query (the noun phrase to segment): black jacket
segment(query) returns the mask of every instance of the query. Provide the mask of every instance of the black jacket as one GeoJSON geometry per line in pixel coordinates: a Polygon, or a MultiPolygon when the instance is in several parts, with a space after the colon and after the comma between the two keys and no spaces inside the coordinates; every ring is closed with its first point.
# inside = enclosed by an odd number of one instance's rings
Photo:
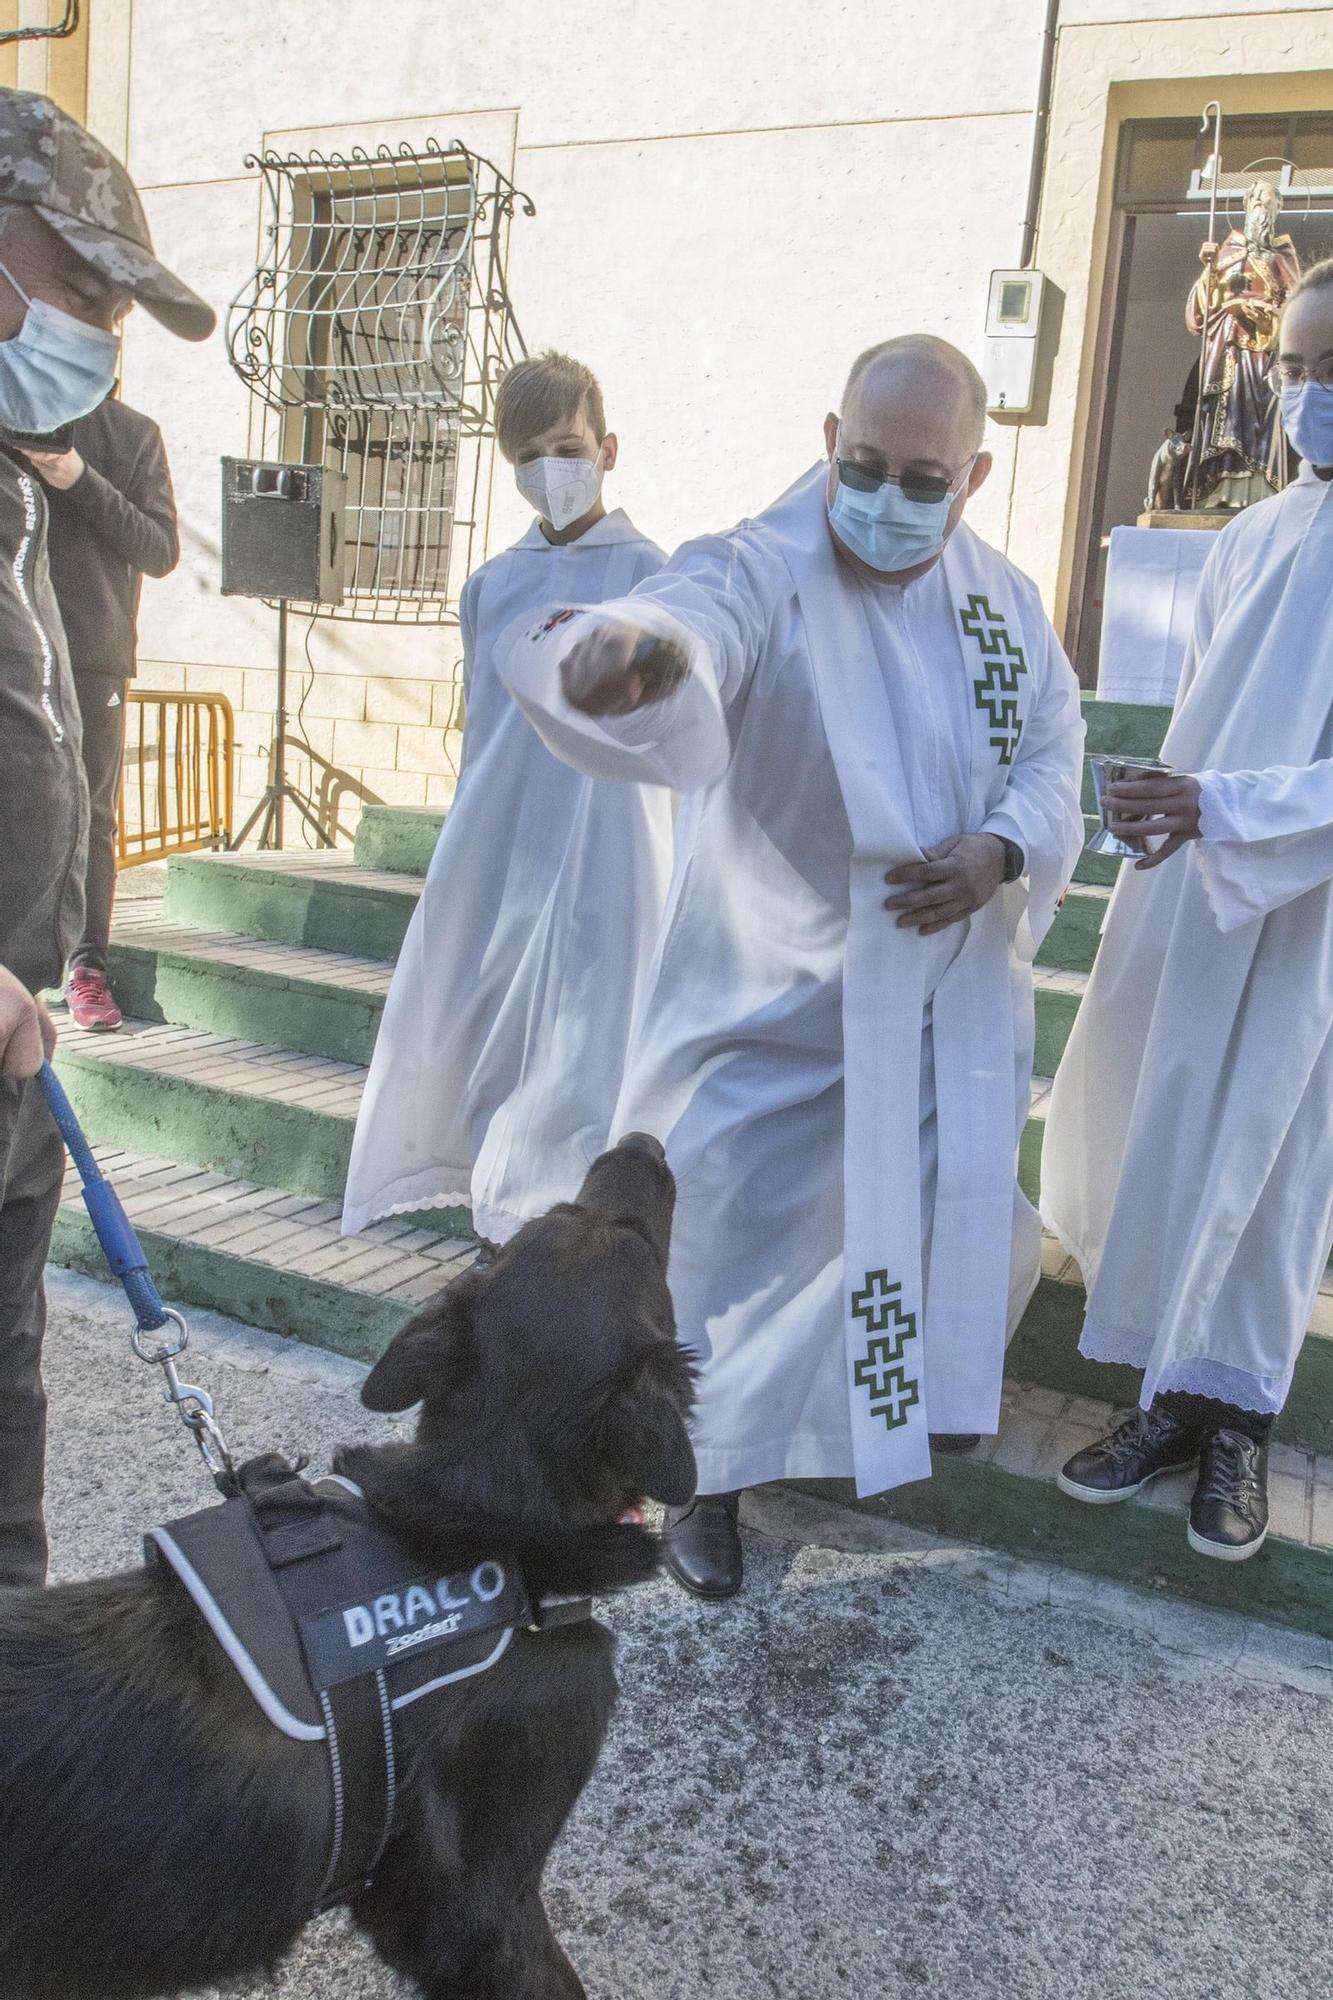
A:
{"type": "Polygon", "coordinates": [[[180,553],[174,496],[161,432],[152,420],[112,397],[73,425],[73,441],[87,468],[73,487],[63,491],[48,489],[51,576],[64,623],[73,671],[128,678],[136,672],[136,623],[142,576],[164,577],[177,565],[180,553]]]}
{"type": "Polygon", "coordinates": [[[0,963],[34,991],[60,985],[67,955],[77,942],[82,928],[88,816],[87,788],[82,765],[80,715],[47,561],[47,508],[38,474],[0,448],[0,963]]]}

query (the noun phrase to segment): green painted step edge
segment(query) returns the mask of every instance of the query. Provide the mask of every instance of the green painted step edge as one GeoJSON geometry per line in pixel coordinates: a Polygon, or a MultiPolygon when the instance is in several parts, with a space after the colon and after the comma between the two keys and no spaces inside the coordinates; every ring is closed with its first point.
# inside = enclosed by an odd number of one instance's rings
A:
{"type": "Polygon", "coordinates": [[[1039,988],[1036,994],[1036,1030],[1034,1072],[1037,1076],[1054,1077],[1063,1056],[1079,1005],[1078,995],[1039,988]]]}
{"type": "MultiPolygon", "coordinates": [[[[1113,887],[1118,878],[1119,871],[1122,864],[1118,857],[1089,854],[1085,847],[1075,868],[1074,882],[1080,885],[1108,887],[1113,887]]],[[[1100,819],[1092,814],[1084,814],[1085,839],[1090,840],[1100,825],[1100,819]]]]}
{"type": "MultiPolygon", "coordinates": [[[[278,943],[307,946],[393,962],[398,956],[417,899],[406,875],[403,889],[323,880],[311,875],[201,861],[192,866],[188,857],[172,862],[164,907],[165,920],[190,928],[278,943]]],[[[1040,964],[1075,970],[1090,970],[1104,911],[1102,900],[1072,892],[1067,898],[1037,956],[1040,964]]]]}
{"type": "Polygon", "coordinates": [[[364,808],[354,836],[353,859],[356,866],[398,873],[420,878],[426,875],[446,816],[444,812],[427,808],[406,808],[381,805],[369,805],[364,808]]]}
{"type": "Polygon", "coordinates": [[[200,857],[177,857],[169,865],[164,907],[166,920],[192,928],[349,953],[390,962],[396,958],[418,897],[413,884],[405,879],[401,889],[350,880],[322,880],[311,874],[245,866],[244,861],[215,861],[200,857]]]}
{"type": "Polygon", "coordinates": [[[1054,969],[1086,972],[1092,969],[1107,908],[1106,899],[1070,889],[1037,953],[1036,964],[1054,969]]]}
{"type": "MultiPolygon", "coordinates": [[[[405,1301],[375,1298],[328,1281],[280,1270],[141,1226],[138,1233],[160,1291],[166,1301],[211,1308],[244,1322],[369,1363],[374,1361],[417,1308],[405,1301]]],[[[62,1205],[53,1230],[51,1258],[56,1263],[106,1281],[110,1275],[89,1218],[82,1210],[62,1205]]]]}
{"type": "Polygon", "coordinates": [[[877,1517],[1006,1550],[1023,1558],[1093,1572],[1152,1592],[1215,1606],[1333,1638],[1333,1555],[1272,1537],[1256,1557],[1238,1566],[1196,1556],[1187,1544],[1185,1515],[1130,1505],[1092,1508],[1066,1498],[1050,1481],[1015,1474],[989,1464],[946,1459],[938,1461],[932,1478],[873,1499],[858,1499],[850,1481],[791,1481],[798,1490],[877,1517]]]}
{"type": "MultiPolygon", "coordinates": [[[[58,1068],[80,1118],[98,1141],[181,1161],[295,1193],[340,1200],[344,1189],[352,1132],[348,1118],[108,1062],[68,1044],[57,1055],[58,1068]]],[[[1010,1346],[1007,1367],[1014,1378],[1095,1400],[1127,1405],[1138,1399],[1138,1372],[1087,1360],[1077,1351],[1085,1297],[1079,1285],[1043,1279],[1010,1346]]],[[[1333,1455],[1333,1341],[1317,1337],[1306,1341],[1279,1428],[1280,1437],[1333,1455]]],[[[1020,1149],[1020,1181],[1031,1200],[1037,1201],[1043,1121],[1029,1120],[1020,1149]]],[[[466,1239],[473,1234],[465,1207],[414,1212],[413,1225],[466,1239]]]]}
{"type": "Polygon", "coordinates": [[[1087,731],[1085,749],[1087,755],[1119,752],[1123,755],[1156,757],[1159,753],[1172,716],[1172,709],[1168,706],[1100,701],[1095,695],[1085,693],[1082,698],[1082,711],[1087,731]]]}
{"type": "MultiPolygon", "coordinates": [[[[354,837],[353,858],[357,866],[422,877],[427,871],[446,815],[439,810],[372,804],[364,808],[354,837]]],[[[1157,755],[1170,719],[1170,709],[1133,704],[1098,702],[1093,696],[1083,697],[1083,712],[1088,731],[1087,748],[1091,754],[1119,749],[1125,755],[1157,755]]],[[[1108,878],[1099,875],[1085,878],[1100,881],[1108,878]]]]}
{"type": "MultiPolygon", "coordinates": [[[[107,1062],[70,1044],[57,1051],[57,1067],[79,1118],[97,1142],[205,1168],[288,1192],[341,1201],[345,1188],[353,1134],[353,1123],[345,1117],[133,1066],[107,1062]]],[[[412,1211],[412,1225],[444,1234],[471,1237],[470,1213],[464,1206],[412,1211]]]]}
{"type": "MultiPolygon", "coordinates": [[[[108,963],[114,995],[127,1017],[153,1023],[169,1023],[339,1060],[369,1064],[384,1003],[383,996],[352,987],[322,984],[316,979],[211,961],[194,954],[113,939],[108,963]]],[[[1054,1075],[1079,1005],[1076,995],[1039,990],[1036,996],[1036,1074],[1054,1075]]]]}
{"type": "MultiPolygon", "coordinates": [[[[1023,1557],[1105,1574],[1156,1592],[1214,1604],[1333,1637],[1333,1566],[1324,1555],[1273,1539],[1255,1560],[1234,1569],[1193,1556],[1185,1543],[1183,1520],[1151,1509],[1083,1509],[1046,1483],[952,1459],[940,1464],[933,1479],[883,1498],[859,1502],[849,1481],[800,1482],[800,1489],[873,1514],[1009,1550],[1023,1557]]],[[[375,1360],[415,1309],[404,1302],[376,1299],[315,1278],[303,1278],[144,1229],[139,1232],[164,1298],[186,1305],[203,1305],[292,1338],[305,1339],[318,1327],[320,1345],[364,1363],[375,1360]]],[[[104,1280],[107,1270],[89,1220],[77,1209],[60,1209],[51,1244],[53,1261],[104,1280]]]]}
{"type": "Polygon", "coordinates": [[[126,1015],[144,1021],[178,1025],[339,1060],[369,1064],[383,1006],[381,994],[201,958],[195,954],[133,945],[113,940],[109,957],[112,990],[126,1015]]]}

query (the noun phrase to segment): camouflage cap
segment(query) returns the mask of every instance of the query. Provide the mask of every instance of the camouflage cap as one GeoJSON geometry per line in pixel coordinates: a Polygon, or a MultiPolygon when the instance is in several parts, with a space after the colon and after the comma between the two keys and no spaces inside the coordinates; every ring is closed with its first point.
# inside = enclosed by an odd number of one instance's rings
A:
{"type": "Polygon", "coordinates": [[[156,259],[143,207],[127,170],[104,145],[48,98],[34,93],[0,89],[0,202],[27,202],[83,260],[114,284],[128,289],[142,306],[172,332],[190,340],[203,340],[213,332],[217,318],[211,307],[156,259]]]}

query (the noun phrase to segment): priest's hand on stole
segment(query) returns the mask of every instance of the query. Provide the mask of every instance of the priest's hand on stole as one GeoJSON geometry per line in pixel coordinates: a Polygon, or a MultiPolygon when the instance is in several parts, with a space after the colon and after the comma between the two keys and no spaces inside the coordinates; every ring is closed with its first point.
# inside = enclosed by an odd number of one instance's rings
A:
{"type": "Polygon", "coordinates": [[[886,882],[904,892],[886,899],[885,909],[898,912],[897,927],[916,927],[925,937],[966,919],[987,904],[1002,884],[1006,863],[1004,841],[991,834],[973,832],[923,850],[923,861],[903,864],[886,874],[886,882]]]}
{"type": "Polygon", "coordinates": [[[1118,838],[1136,841],[1159,837],[1163,843],[1134,864],[1137,870],[1151,869],[1164,863],[1190,841],[1201,837],[1201,786],[1198,779],[1186,774],[1165,772],[1117,781],[1107,787],[1108,829],[1118,838]]]}
{"type": "Polygon", "coordinates": [[[601,622],[575,643],[560,663],[562,690],[571,706],[583,713],[597,717],[629,714],[666,698],[686,680],[689,669],[687,656],[681,646],[627,620],[601,622]]]}

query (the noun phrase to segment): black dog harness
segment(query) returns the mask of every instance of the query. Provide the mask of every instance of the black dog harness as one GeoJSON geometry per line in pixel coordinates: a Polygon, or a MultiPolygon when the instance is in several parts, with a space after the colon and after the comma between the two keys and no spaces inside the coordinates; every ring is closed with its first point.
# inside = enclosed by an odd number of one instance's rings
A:
{"type": "Polygon", "coordinates": [[[308,1482],[275,1454],[242,1465],[237,1496],[148,1533],[145,1550],[173,1571],[269,1722],[293,1741],[324,1746],[323,1766],[330,1818],[329,1861],[315,1908],[344,1901],[370,1880],[393,1825],[397,1788],[395,1719],[403,1709],[495,1667],[520,1629],[541,1630],[591,1616],[588,1599],[548,1601],[534,1607],[521,1578],[497,1561],[482,1561],[464,1575],[434,1576],[374,1518],[358,1488],[340,1477],[308,1482]]]}

